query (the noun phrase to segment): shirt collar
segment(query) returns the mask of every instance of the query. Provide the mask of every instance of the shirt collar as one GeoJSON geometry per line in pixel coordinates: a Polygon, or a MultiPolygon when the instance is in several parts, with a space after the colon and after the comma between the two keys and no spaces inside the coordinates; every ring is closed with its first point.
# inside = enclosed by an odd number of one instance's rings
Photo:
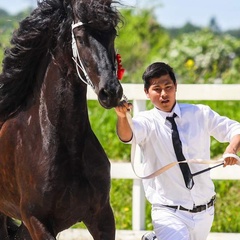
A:
{"type": "Polygon", "coordinates": [[[166,118],[166,117],[170,117],[173,116],[174,113],[176,113],[176,114],[180,119],[181,117],[181,113],[180,108],[178,103],[176,102],[175,106],[174,107],[171,112],[165,112],[155,107],[156,108],[154,108],[158,115],[160,115],[163,122],[165,122],[166,118]]]}
{"type": "Polygon", "coordinates": [[[180,108],[178,103],[176,101],[176,103],[172,111],[171,112],[170,116],[173,116],[174,112],[180,119],[181,117],[181,113],[180,108]]]}

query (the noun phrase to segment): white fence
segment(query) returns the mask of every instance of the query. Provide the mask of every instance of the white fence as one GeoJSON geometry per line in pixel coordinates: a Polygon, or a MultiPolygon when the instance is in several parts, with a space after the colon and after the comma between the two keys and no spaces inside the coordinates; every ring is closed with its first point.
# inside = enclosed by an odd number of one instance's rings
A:
{"type": "MultiPolygon", "coordinates": [[[[178,84],[177,91],[177,99],[180,100],[229,100],[240,101],[240,84],[222,85],[224,84],[193,84],[195,85],[187,84],[178,84]]],[[[142,186],[141,180],[136,177],[133,171],[130,163],[116,163],[112,162],[112,166],[111,173],[112,178],[121,179],[133,179],[132,202],[132,226],[133,230],[144,230],[145,226],[145,199],[144,192],[142,186]]],[[[143,84],[123,84],[124,93],[129,100],[133,100],[133,107],[134,105],[133,115],[140,111],[145,110],[146,106],[146,102],[147,98],[143,90],[143,84]]],[[[211,173],[211,177],[214,179],[235,179],[240,180],[240,168],[235,166],[229,166],[225,168],[220,167],[212,170],[211,173]]],[[[94,92],[89,88],[87,98],[90,100],[98,100],[94,92]]],[[[136,153],[136,158],[139,158],[140,162],[140,152],[136,153]]]]}

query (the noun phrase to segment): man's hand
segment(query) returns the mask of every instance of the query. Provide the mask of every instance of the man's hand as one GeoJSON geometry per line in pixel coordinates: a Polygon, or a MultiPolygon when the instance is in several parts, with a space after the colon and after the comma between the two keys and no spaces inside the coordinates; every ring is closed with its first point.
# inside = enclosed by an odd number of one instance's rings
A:
{"type": "Polygon", "coordinates": [[[123,142],[127,142],[131,140],[133,135],[133,134],[130,123],[131,121],[132,120],[127,118],[131,118],[131,115],[127,116],[127,114],[132,108],[133,107],[131,103],[130,103],[125,100],[124,100],[120,102],[120,103],[115,109],[115,111],[117,115],[117,133],[119,137],[123,142]]]}
{"type": "Polygon", "coordinates": [[[227,165],[231,165],[240,164],[240,157],[238,156],[234,153],[224,153],[223,155],[224,161],[224,165],[222,166],[226,167],[227,165]]]}
{"type": "Polygon", "coordinates": [[[225,158],[224,167],[228,165],[233,165],[239,163],[240,163],[240,158],[237,154],[240,150],[240,134],[237,134],[232,138],[223,155],[224,160],[225,158]]]}
{"type": "Polygon", "coordinates": [[[116,113],[119,118],[123,118],[126,117],[127,112],[131,111],[132,107],[133,107],[131,103],[127,102],[124,99],[123,102],[122,100],[116,108],[115,106],[115,109],[116,113]]]}

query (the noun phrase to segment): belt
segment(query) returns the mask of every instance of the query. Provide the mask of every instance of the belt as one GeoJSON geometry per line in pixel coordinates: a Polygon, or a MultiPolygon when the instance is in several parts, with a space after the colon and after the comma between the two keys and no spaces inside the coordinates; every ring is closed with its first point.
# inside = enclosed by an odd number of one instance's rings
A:
{"type": "Polygon", "coordinates": [[[165,205],[167,207],[180,210],[186,211],[194,213],[201,212],[214,205],[216,198],[216,196],[213,196],[209,202],[207,204],[203,205],[196,206],[192,209],[187,209],[181,206],[177,206],[165,205]]]}

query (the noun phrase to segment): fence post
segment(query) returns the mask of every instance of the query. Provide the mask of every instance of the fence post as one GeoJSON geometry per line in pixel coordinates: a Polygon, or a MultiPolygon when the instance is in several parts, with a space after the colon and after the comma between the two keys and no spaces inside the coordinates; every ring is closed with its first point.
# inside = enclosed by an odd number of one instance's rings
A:
{"type": "MultiPolygon", "coordinates": [[[[145,228],[145,196],[142,184],[142,180],[140,179],[134,179],[133,181],[132,204],[132,229],[135,230],[144,230],[145,228]]],[[[146,101],[144,100],[134,100],[133,103],[133,115],[137,114],[140,111],[142,111],[146,109],[146,101]]],[[[141,163],[141,153],[139,147],[136,147],[136,149],[134,161],[138,163],[141,163]]]]}

